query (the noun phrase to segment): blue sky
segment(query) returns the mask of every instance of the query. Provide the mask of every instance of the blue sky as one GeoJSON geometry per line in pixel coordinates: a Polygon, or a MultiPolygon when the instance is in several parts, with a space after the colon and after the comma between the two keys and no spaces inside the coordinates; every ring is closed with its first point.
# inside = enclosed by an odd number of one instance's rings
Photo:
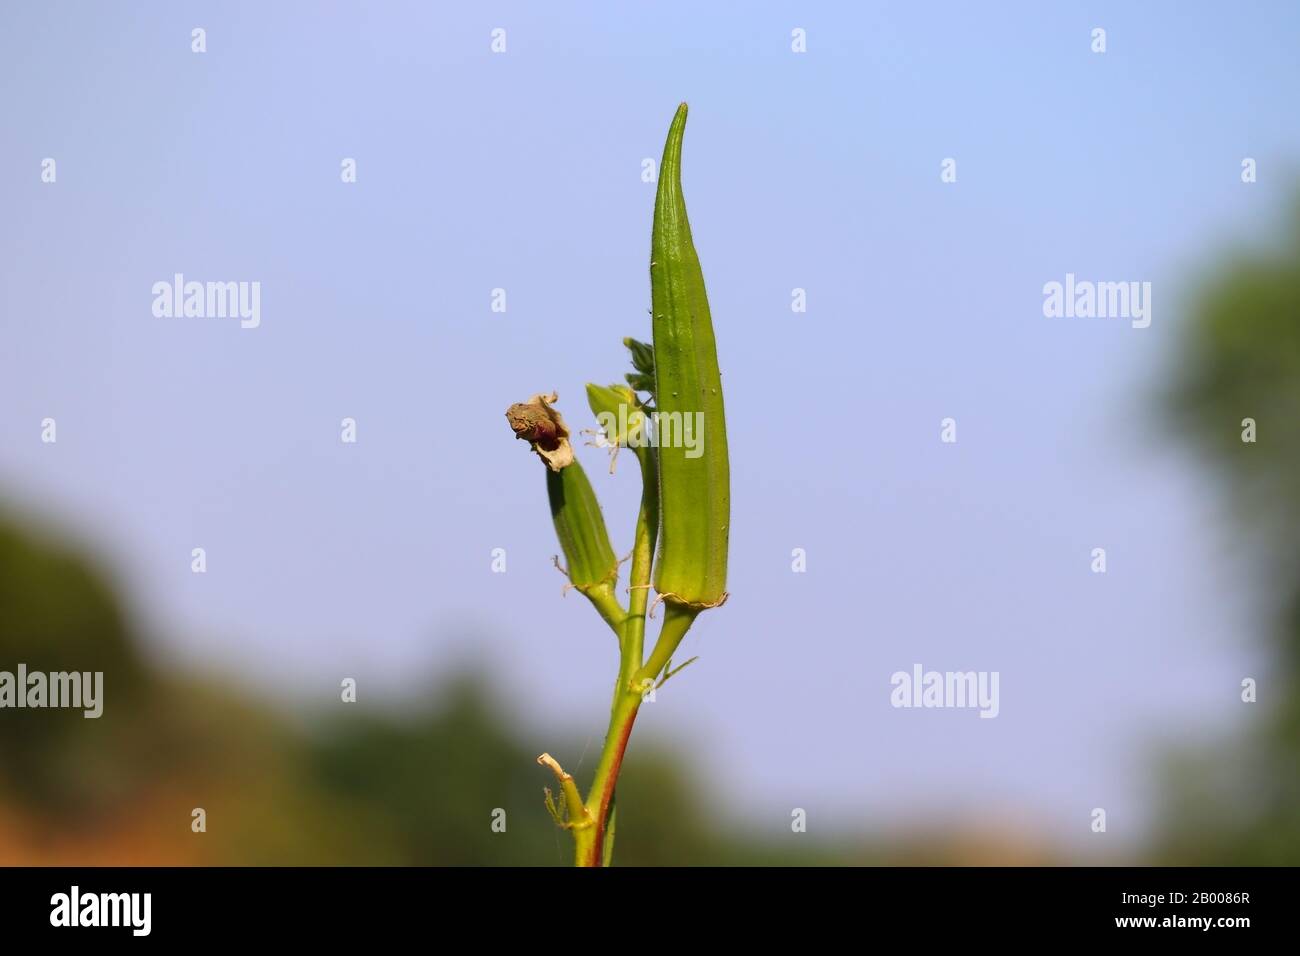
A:
{"type": "MultiPolygon", "coordinates": [[[[642,158],[657,157],[675,106],[690,102],[684,185],[712,303],[726,394],[733,472],[731,599],[687,638],[701,660],[664,690],[639,728],[692,745],[738,817],[786,833],[790,807],[808,808],[810,832],[944,819],[1008,825],[1087,847],[1090,808],[1106,806],[1116,846],[1140,839],[1157,811],[1144,761],[1162,742],[1241,726],[1238,681],[1267,667],[1249,578],[1211,486],[1161,426],[1154,401],[1201,273],[1228,246],[1269,236],[1296,182],[1297,11],[1283,4],[654,4],[225,4],[8,4],[0,15],[1,208],[0,496],[11,508],[63,524],[99,547],[161,653],[227,674],[293,708],[330,703],[347,675],[371,703],[400,701],[470,657],[486,656],[540,752],[565,728],[590,728],[595,759],[616,660],[610,637],[578,596],[561,599],[541,469],[504,425],[507,404],[555,388],[571,425],[588,426],[582,384],[622,378],[624,335],[649,336],[648,245],[654,186],[640,181],[642,158]],[[912,666],[1001,673],[1001,715],[891,709],[889,676],[912,666]],[[261,282],[262,326],[152,316],[151,285],[178,272],[195,279],[261,282]],[[1066,276],[1153,283],[1153,323],[1043,317],[1042,285],[1066,276]],[[1089,572],[1092,548],[1107,548],[1108,574],[1089,572]],[[357,419],[358,443],[339,442],[341,418],[357,419]],[[58,444],[40,443],[42,418],[57,419],[58,444]],[[957,419],[957,444],[939,442],[943,418],[957,419]],[[190,573],[190,549],[202,546],[209,572],[190,573]],[[340,182],[342,158],[357,159],[358,182],[340,182]],[[491,574],[490,553],[507,549],[508,573],[491,574]],[[1246,156],[1258,160],[1259,182],[1239,181],[1246,156]],[[207,53],[190,52],[193,27],[207,30],[207,53]],[[806,29],[808,53],[790,52],[793,28],[806,29]],[[43,158],[57,160],[57,183],[39,181],[43,158]],[[957,160],[957,183],[940,182],[940,162],[957,160]],[[1090,52],[1090,32],[1106,28],[1107,52],[1090,52]],[[794,287],[807,289],[807,313],[790,311],[794,287]],[[790,572],[794,547],[808,552],[807,573],[790,572]],[[507,313],[489,311],[496,287],[507,289],[507,313]],[[488,49],[496,27],[506,29],[507,53],[488,49]]],[[[606,479],[597,449],[583,449],[619,550],[628,550],[637,488],[632,468],[606,479]]]]}

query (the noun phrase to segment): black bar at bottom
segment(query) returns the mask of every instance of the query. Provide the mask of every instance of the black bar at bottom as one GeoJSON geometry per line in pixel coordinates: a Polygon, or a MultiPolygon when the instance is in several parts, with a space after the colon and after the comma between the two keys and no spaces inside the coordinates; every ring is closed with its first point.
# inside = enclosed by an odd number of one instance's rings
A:
{"type": "Polygon", "coordinates": [[[701,919],[738,940],[881,930],[920,933],[925,940],[950,937],[989,940],[1101,934],[1151,939],[1203,937],[1225,942],[1262,929],[1277,932],[1289,923],[1294,874],[1286,869],[1046,868],[617,869],[594,871],[550,869],[246,868],[0,868],[0,918],[5,940],[74,938],[80,944],[136,939],[236,941],[286,938],[297,942],[421,938],[450,941],[471,932],[498,944],[505,935],[538,945],[587,940],[603,926],[631,941],[643,935],[648,945],[661,945],[701,919]]]}

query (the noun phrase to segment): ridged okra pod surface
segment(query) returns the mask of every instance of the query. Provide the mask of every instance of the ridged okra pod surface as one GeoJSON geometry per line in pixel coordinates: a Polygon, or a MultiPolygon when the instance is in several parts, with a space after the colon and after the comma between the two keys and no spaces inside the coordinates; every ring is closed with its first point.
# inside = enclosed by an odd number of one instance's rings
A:
{"type": "Polygon", "coordinates": [[[725,599],[729,522],[729,468],[722,388],[711,317],[701,267],[692,239],[681,183],[681,159],[687,107],[682,103],[671,124],[660,167],[652,230],[651,281],[660,514],[659,552],[655,570],[654,587],[664,600],[692,608],[715,607],[725,599]]]}

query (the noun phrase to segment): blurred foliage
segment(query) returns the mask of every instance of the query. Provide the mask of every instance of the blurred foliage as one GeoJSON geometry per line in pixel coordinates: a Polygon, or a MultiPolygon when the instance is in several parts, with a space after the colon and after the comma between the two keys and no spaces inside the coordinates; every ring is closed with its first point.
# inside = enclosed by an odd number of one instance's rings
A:
{"type": "Polygon", "coordinates": [[[1266,249],[1237,252],[1205,279],[1165,401],[1170,416],[1219,477],[1249,551],[1259,597],[1274,620],[1269,670],[1257,676],[1260,703],[1248,719],[1260,722],[1261,730],[1201,747],[1184,748],[1169,758],[1165,795],[1167,828],[1159,854],[1176,863],[1300,864],[1300,618],[1300,202],[1295,203],[1281,236],[1266,249]],[[1256,422],[1256,441],[1243,442],[1244,418],[1256,422]]]}
{"type": "Polygon", "coordinates": [[[1300,496],[1295,493],[1300,467],[1300,205],[1298,201],[1278,242],[1268,250],[1238,251],[1206,279],[1179,356],[1167,402],[1172,417],[1218,471],[1249,532],[1258,532],[1269,562],[1282,562],[1271,582],[1289,588],[1295,587],[1300,545],[1300,496]],[[1242,442],[1242,420],[1252,417],[1259,427],[1256,443],[1242,442]]]}
{"type": "MultiPolygon", "coordinates": [[[[41,543],[0,522],[0,668],[13,672],[20,661],[37,671],[102,671],[112,675],[115,695],[120,693],[125,706],[113,708],[109,723],[118,728],[133,720],[144,706],[145,668],[111,589],[87,563],[68,549],[41,543]]],[[[0,782],[30,805],[56,809],[114,791],[114,760],[109,761],[84,731],[87,722],[78,710],[7,710],[0,722],[0,782]],[[93,792],[83,786],[93,779],[93,792]],[[92,765],[95,769],[88,777],[84,770],[92,765]]]]}

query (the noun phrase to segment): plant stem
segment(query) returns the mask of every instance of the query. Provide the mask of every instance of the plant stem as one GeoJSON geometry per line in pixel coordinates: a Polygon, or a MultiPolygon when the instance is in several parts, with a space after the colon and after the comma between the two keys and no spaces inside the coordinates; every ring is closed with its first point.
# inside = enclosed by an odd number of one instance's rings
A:
{"type": "MultiPolygon", "coordinates": [[[[603,847],[609,812],[626,748],[642,699],[642,689],[646,681],[653,681],[662,670],[700,611],[668,602],[660,635],[650,659],[645,665],[638,668],[634,659],[624,653],[605,742],[586,806],[587,815],[594,822],[589,834],[575,831],[575,837],[579,837],[575,861],[577,866],[600,866],[604,861],[603,847]]],[[[629,616],[629,633],[633,621],[644,627],[643,616],[629,616]]],[[[624,639],[625,652],[631,641],[624,639]]]]}
{"type": "Polygon", "coordinates": [[[637,520],[632,561],[628,609],[623,638],[622,666],[620,673],[620,687],[642,664],[645,621],[654,549],[658,533],[659,503],[657,480],[657,461],[653,447],[636,448],[642,479],[642,496],[637,520]]]}
{"type": "Polygon", "coordinates": [[[593,859],[593,849],[596,837],[596,829],[593,825],[585,828],[576,828],[571,830],[575,841],[575,866],[595,866],[596,864],[583,861],[589,861],[593,859]]]}
{"type": "Polygon", "coordinates": [[[666,666],[695,619],[700,612],[700,608],[692,608],[669,600],[665,602],[665,614],[659,637],[650,657],[633,677],[633,683],[637,686],[642,686],[647,680],[654,681],[666,666]]]}
{"type": "MultiPolygon", "coordinates": [[[[651,686],[689,629],[699,611],[668,601],[659,638],[649,661],[640,666],[644,620],[645,598],[641,597],[639,614],[630,614],[626,624],[619,678],[616,685],[609,727],[586,806],[586,815],[595,824],[583,831],[574,831],[577,841],[575,865],[595,867],[608,864],[609,856],[604,851],[607,827],[613,831],[609,815],[614,799],[617,780],[645,687],[651,686]],[[635,657],[628,653],[635,643],[635,657]]],[[[633,595],[646,593],[633,590],[633,595]]]]}
{"type": "Polygon", "coordinates": [[[641,701],[640,692],[623,692],[617,696],[607,733],[605,743],[588,798],[586,813],[594,822],[590,844],[585,848],[579,845],[575,861],[578,866],[600,866],[604,861],[603,844],[610,808],[623,758],[641,701]]]}
{"type": "Polygon", "coordinates": [[[627,620],[627,614],[617,599],[612,584],[603,583],[587,589],[584,593],[591,602],[601,617],[621,639],[627,620]]]}
{"type": "Polygon", "coordinates": [[[633,681],[642,666],[645,620],[658,519],[657,464],[652,447],[637,448],[642,475],[642,496],[637,520],[632,561],[629,606],[620,634],[620,667],[612,699],[610,722],[586,807],[588,815],[595,821],[591,840],[578,840],[575,861],[578,866],[599,866],[607,864],[612,854],[604,841],[613,839],[611,811],[622,761],[642,697],[641,685],[633,681]]]}
{"type": "MultiPolygon", "coordinates": [[[[565,771],[557,761],[546,752],[538,757],[538,763],[551,769],[560,784],[565,806],[569,819],[567,825],[574,837],[579,859],[583,858],[583,854],[590,854],[595,838],[595,826],[590,814],[583,803],[573,777],[565,771]]],[[[550,801],[550,795],[548,790],[547,795],[547,806],[555,813],[554,808],[550,801]]]]}
{"type": "Polygon", "coordinates": [[[602,860],[602,866],[607,867],[611,865],[616,832],[617,814],[617,808],[616,801],[617,797],[616,792],[611,801],[608,819],[603,837],[602,860]]]}

